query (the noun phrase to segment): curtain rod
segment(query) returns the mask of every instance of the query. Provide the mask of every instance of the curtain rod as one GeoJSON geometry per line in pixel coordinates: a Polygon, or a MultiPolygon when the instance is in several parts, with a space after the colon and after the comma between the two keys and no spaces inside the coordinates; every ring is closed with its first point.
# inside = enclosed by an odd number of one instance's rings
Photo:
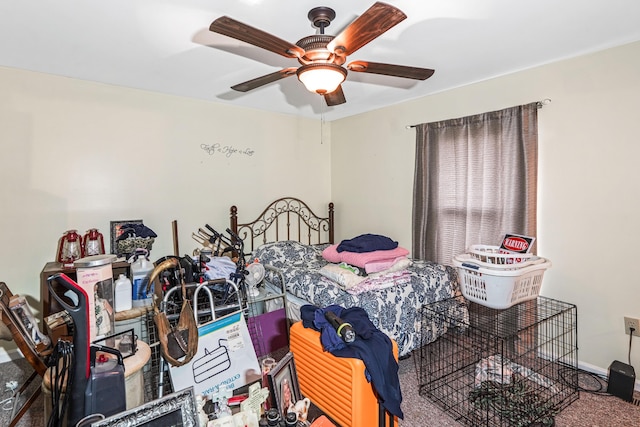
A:
{"type": "MultiPolygon", "coordinates": [[[[547,105],[551,103],[551,99],[547,98],[544,99],[536,102],[537,108],[540,109],[547,105]]],[[[418,126],[419,125],[406,125],[405,128],[408,129],[414,128],[418,126]]]]}

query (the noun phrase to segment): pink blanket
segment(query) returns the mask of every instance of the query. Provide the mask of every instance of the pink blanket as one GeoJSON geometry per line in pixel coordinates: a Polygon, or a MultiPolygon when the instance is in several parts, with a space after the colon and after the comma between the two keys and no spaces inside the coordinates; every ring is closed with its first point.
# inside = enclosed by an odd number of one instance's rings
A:
{"type": "Polygon", "coordinates": [[[387,260],[394,260],[400,257],[407,256],[409,252],[408,250],[399,246],[395,249],[389,250],[382,250],[362,253],[358,253],[345,251],[339,253],[336,249],[338,245],[329,245],[322,253],[323,258],[329,262],[336,263],[344,262],[348,264],[363,268],[365,268],[366,263],[387,260]]]}

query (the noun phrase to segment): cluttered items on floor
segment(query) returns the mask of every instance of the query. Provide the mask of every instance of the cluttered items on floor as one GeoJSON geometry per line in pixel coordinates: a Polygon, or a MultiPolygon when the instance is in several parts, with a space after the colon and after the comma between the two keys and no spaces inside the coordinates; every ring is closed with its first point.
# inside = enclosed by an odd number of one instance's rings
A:
{"type": "MultiPolygon", "coordinates": [[[[270,298],[258,289],[262,276],[259,269],[254,268],[259,261],[255,259],[250,263],[245,260],[243,241],[228,229],[225,234],[219,233],[207,224],[206,230],[200,228],[197,237],[204,245],[197,255],[208,272],[217,271],[214,277],[202,277],[203,284],[220,275],[224,278],[223,283],[217,282],[213,289],[198,284],[190,299],[194,306],[194,315],[198,329],[198,349],[195,355],[183,364],[169,364],[168,369],[172,387],[176,389],[193,388],[198,402],[200,424],[213,427],[237,425],[260,426],[264,425],[301,427],[310,425],[318,416],[310,399],[301,394],[292,353],[287,353],[277,359],[271,356],[271,350],[263,348],[265,339],[260,318],[271,314],[265,313],[267,304],[260,305],[256,298],[270,298]],[[217,297],[222,289],[241,296],[234,309],[224,312],[218,309],[225,305],[229,306],[228,301],[221,302],[217,297]],[[233,268],[227,269],[226,264],[217,262],[216,256],[227,253],[233,261],[233,268]],[[211,319],[201,318],[200,313],[212,313],[211,319]]],[[[167,311],[167,318],[171,309],[170,304],[178,305],[172,298],[182,293],[173,289],[181,289],[182,285],[164,286],[165,297],[158,309],[167,311]]]]}
{"type": "MultiPolygon", "coordinates": [[[[207,224],[206,245],[186,256],[170,255],[151,263],[148,248],[131,248],[129,262],[117,261],[116,254],[99,253],[72,260],[72,266],[45,266],[41,277],[46,278],[46,296],[52,298],[41,315],[47,333],[21,332],[27,338],[49,345],[50,354],[43,362],[41,390],[45,396],[45,415],[48,426],[106,426],[110,420],[132,420],[142,409],[179,401],[191,409],[149,420],[145,426],[165,425],[166,421],[196,419],[194,426],[265,425],[297,427],[332,423],[310,399],[302,394],[295,367],[294,354],[285,352],[289,341],[284,290],[264,292],[264,268],[256,257],[247,262],[242,239],[230,229],[221,234],[207,224]]],[[[348,326],[336,324],[347,343],[354,337],[348,326]]],[[[67,249],[83,239],[71,235],[62,245],[67,249]]],[[[93,231],[91,247],[102,251],[99,236],[93,231]]]]}

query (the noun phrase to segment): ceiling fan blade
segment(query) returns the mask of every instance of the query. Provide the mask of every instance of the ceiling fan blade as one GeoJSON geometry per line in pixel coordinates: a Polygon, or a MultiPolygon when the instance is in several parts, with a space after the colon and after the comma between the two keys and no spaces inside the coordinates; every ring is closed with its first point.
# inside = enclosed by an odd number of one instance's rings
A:
{"type": "Polygon", "coordinates": [[[346,100],[341,84],[336,90],[330,93],[324,95],[324,98],[327,105],[330,106],[340,105],[341,104],[346,103],[346,100]]]}
{"type": "Polygon", "coordinates": [[[246,92],[276,81],[296,74],[297,67],[290,67],[251,80],[232,86],[231,89],[242,92],[246,92]]]}
{"type": "Polygon", "coordinates": [[[420,80],[425,80],[434,74],[434,70],[425,68],[388,64],[363,61],[352,61],[346,66],[350,71],[361,72],[385,75],[420,80]]]}
{"type": "Polygon", "coordinates": [[[302,57],[305,53],[304,49],[297,46],[261,30],[242,23],[226,16],[222,16],[211,23],[210,27],[210,31],[219,33],[267,50],[289,58],[297,58],[302,57]]]}
{"type": "Polygon", "coordinates": [[[380,2],[376,2],[370,8],[357,18],[327,45],[328,50],[335,53],[340,56],[344,56],[349,55],[376,38],[408,17],[400,10],[388,4],[380,2]]]}

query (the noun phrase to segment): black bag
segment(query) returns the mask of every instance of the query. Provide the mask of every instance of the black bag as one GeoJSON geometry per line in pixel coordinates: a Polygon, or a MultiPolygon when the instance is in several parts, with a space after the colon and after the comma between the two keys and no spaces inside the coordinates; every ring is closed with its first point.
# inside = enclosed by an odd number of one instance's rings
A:
{"type": "Polygon", "coordinates": [[[185,356],[188,351],[188,343],[189,339],[188,334],[189,330],[174,330],[169,333],[167,337],[167,351],[170,356],[175,359],[178,359],[185,356]]]}

